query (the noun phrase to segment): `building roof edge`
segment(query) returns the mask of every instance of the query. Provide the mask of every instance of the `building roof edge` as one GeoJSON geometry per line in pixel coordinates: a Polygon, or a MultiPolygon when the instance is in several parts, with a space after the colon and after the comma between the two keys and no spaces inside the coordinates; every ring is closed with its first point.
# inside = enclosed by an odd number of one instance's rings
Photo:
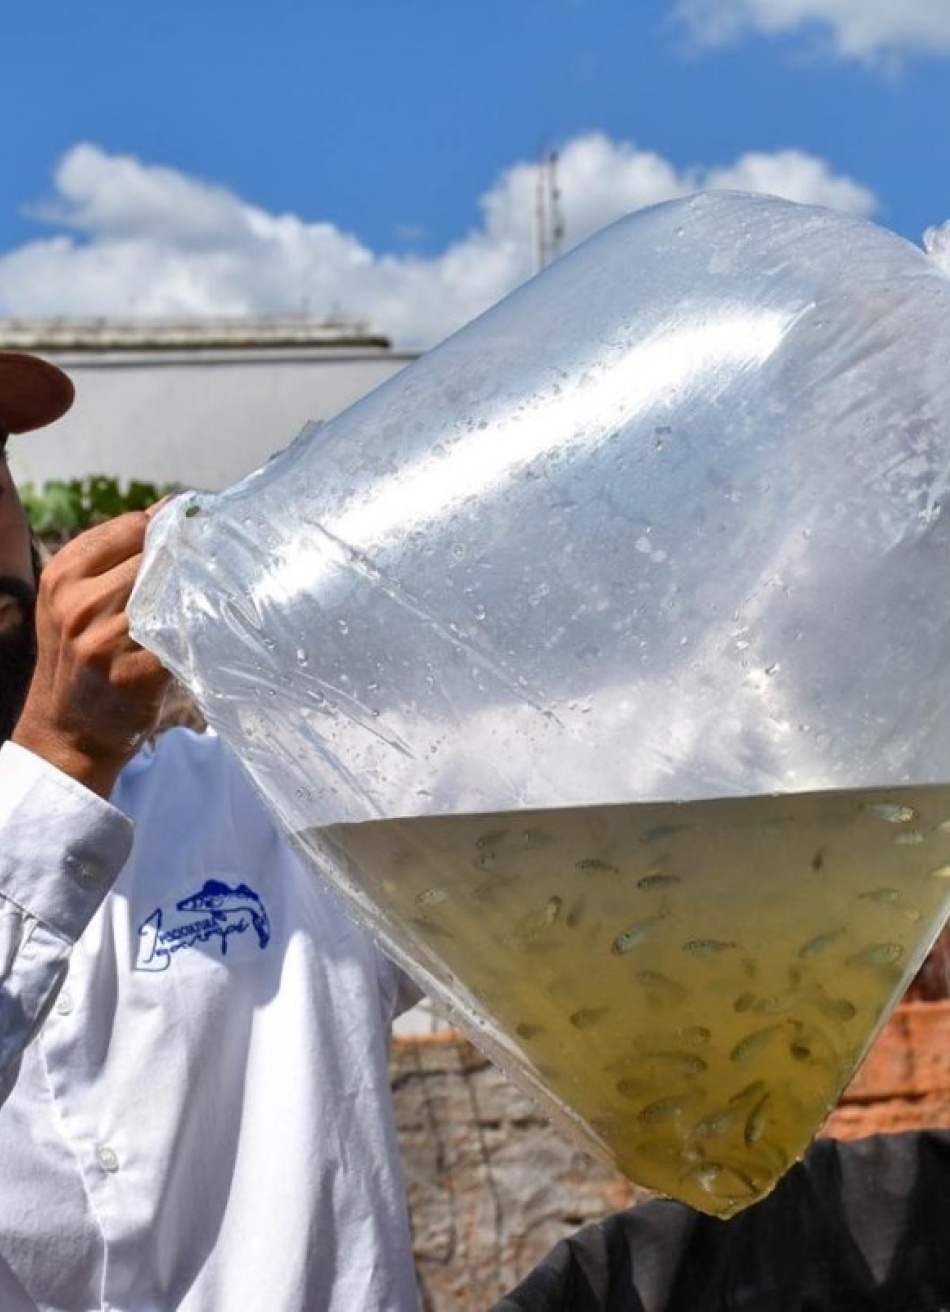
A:
{"type": "Polygon", "coordinates": [[[390,349],[391,339],[360,321],[283,316],[233,317],[199,319],[128,319],[101,317],[73,318],[0,318],[0,348],[33,351],[41,354],[45,351],[66,352],[178,351],[192,349],[249,349],[302,347],[348,347],[390,349]]]}

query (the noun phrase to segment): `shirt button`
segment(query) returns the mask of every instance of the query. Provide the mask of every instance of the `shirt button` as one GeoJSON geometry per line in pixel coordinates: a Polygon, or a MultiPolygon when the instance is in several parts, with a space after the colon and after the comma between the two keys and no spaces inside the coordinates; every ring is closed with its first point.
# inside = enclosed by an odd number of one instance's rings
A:
{"type": "Polygon", "coordinates": [[[105,1172],[114,1173],[119,1169],[119,1160],[115,1151],[110,1146],[102,1146],[97,1149],[97,1158],[100,1166],[105,1172]]]}
{"type": "Polygon", "coordinates": [[[102,882],[102,871],[96,863],[88,860],[83,860],[71,855],[67,855],[66,860],[71,876],[80,887],[86,889],[94,889],[102,882]]]}
{"type": "Polygon", "coordinates": [[[57,1014],[64,1016],[69,1015],[74,1009],[74,1000],[72,994],[64,987],[58,997],[55,1004],[55,1010],[57,1014]]]}

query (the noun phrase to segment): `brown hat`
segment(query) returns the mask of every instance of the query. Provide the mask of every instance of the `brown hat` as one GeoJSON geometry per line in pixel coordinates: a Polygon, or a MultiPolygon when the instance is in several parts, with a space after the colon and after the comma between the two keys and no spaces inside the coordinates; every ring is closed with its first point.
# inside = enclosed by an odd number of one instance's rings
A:
{"type": "Polygon", "coordinates": [[[71,406],[74,396],[73,384],[66,374],[52,364],[36,356],[21,352],[0,350],[0,429],[7,433],[23,433],[42,427],[61,417],[71,406]]]}

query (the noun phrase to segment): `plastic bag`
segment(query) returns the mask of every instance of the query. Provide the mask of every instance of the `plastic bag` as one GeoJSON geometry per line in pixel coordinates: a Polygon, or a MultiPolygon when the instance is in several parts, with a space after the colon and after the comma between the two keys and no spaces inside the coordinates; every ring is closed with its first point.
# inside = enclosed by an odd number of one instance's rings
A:
{"type": "Polygon", "coordinates": [[[224,494],[181,497],[155,519],[131,609],[134,634],[187,683],[211,724],[230,742],[290,835],[390,949],[553,1116],[641,1181],[725,1216],[763,1193],[805,1147],[945,919],[950,881],[950,610],[947,499],[950,445],[950,281],[913,245],[853,217],[760,197],[710,193],[637,213],[591,240],[336,419],[310,428],[264,468],[224,494]]]}

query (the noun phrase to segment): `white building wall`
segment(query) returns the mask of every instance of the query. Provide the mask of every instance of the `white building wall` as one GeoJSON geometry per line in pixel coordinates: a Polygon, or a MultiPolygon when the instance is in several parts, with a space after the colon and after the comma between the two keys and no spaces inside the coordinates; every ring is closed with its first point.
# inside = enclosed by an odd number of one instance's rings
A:
{"type": "Polygon", "coordinates": [[[71,412],[50,428],[15,439],[9,447],[11,469],[19,483],[77,478],[95,474],[219,490],[251,472],[292,440],[307,421],[332,417],[393,375],[414,357],[374,347],[198,350],[175,352],[62,353],[32,348],[67,371],[75,382],[77,397],[71,412]]]}

